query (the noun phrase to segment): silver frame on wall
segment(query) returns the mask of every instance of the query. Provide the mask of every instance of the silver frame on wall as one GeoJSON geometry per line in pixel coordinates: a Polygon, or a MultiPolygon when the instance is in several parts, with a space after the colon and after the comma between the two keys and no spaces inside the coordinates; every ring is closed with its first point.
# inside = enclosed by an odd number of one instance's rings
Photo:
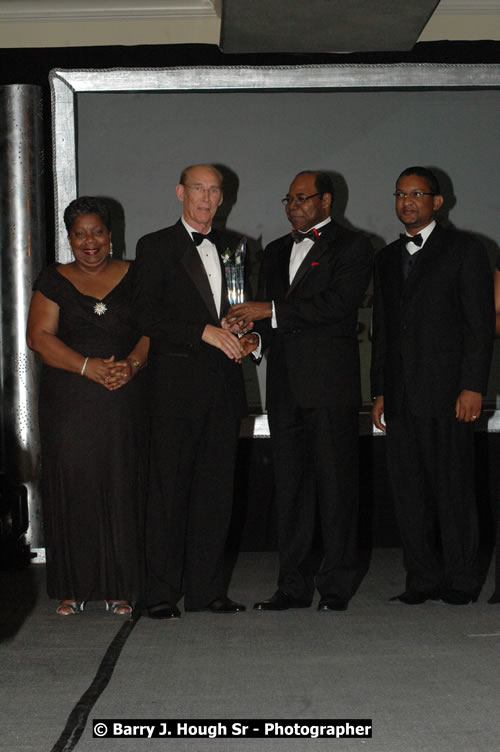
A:
{"type": "MultiPolygon", "coordinates": [[[[389,64],[267,66],[136,68],[92,69],[53,69],[50,74],[53,132],[53,156],[56,259],[64,263],[72,260],[62,216],[64,209],[77,195],[78,173],[77,146],[78,137],[77,118],[77,93],[151,92],[266,91],[336,90],[355,91],[439,89],[497,89],[500,83],[500,64],[466,64],[400,63],[389,64]]],[[[266,414],[243,420],[242,435],[265,438],[269,436],[266,414]]],[[[487,426],[489,431],[500,431],[500,410],[494,408],[483,413],[480,428],[487,426]]],[[[372,426],[369,412],[360,414],[360,433],[372,433],[372,426]]]]}
{"type": "Polygon", "coordinates": [[[196,91],[320,90],[340,90],[484,88],[497,88],[500,82],[500,65],[478,64],[419,64],[352,65],[317,65],[266,67],[239,66],[229,67],[116,68],[107,70],[95,69],[54,69],[50,74],[53,132],[53,157],[56,241],[55,258],[63,263],[71,260],[62,213],[67,204],[77,196],[78,167],[77,160],[77,119],[76,94],[85,92],[196,91]]]}

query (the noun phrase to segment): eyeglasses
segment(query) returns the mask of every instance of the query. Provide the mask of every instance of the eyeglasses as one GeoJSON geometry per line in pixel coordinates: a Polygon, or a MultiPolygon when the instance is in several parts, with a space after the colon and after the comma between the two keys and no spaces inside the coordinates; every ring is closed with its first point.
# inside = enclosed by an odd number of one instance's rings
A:
{"type": "Polygon", "coordinates": [[[418,199],[416,200],[422,199],[425,195],[435,196],[435,193],[419,191],[412,191],[408,192],[396,191],[393,195],[399,200],[408,198],[413,199],[418,199]]]}
{"type": "Polygon", "coordinates": [[[288,195],[281,199],[281,202],[285,207],[295,201],[296,204],[301,204],[310,199],[316,196],[323,195],[320,193],[316,193],[309,195],[299,194],[293,197],[288,195]]]}
{"type": "Polygon", "coordinates": [[[185,184],[185,188],[187,188],[195,193],[201,194],[207,191],[211,195],[215,196],[219,196],[222,192],[222,188],[217,186],[212,186],[208,187],[208,188],[199,184],[185,184]]]}

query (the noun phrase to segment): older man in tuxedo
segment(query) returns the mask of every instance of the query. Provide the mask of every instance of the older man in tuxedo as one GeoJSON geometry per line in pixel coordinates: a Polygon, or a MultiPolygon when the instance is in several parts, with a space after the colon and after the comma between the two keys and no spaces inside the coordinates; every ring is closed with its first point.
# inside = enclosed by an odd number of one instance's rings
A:
{"type": "MultiPolygon", "coordinates": [[[[295,177],[283,202],[293,231],[271,243],[264,251],[257,301],[232,306],[227,318],[245,327],[254,321],[263,349],[270,347],[267,374],[267,405],[273,454],[280,562],[278,589],[270,599],[256,603],[254,608],[267,611],[311,606],[315,585],[320,593],[318,609],[324,611],[344,611],[352,594],[357,564],[358,474],[358,412],[361,399],[359,352],[357,337],[358,310],[370,278],[372,265],[372,247],[365,236],[342,227],[330,218],[334,189],[329,175],[316,171],[303,171],[295,177]],[[323,546],[323,561],[317,572],[312,554],[313,539],[317,520],[320,524],[323,546]]],[[[255,339],[253,332],[246,339],[255,339]]]]}
{"type": "Polygon", "coordinates": [[[240,421],[247,410],[240,362],[245,352],[245,342],[220,326],[220,319],[228,306],[226,285],[219,250],[224,251],[230,240],[212,229],[212,220],[222,200],[222,175],[212,165],[200,164],[184,169],[176,189],[177,198],[183,205],[183,216],[175,225],[144,236],[138,241],[136,268],[137,279],[135,309],[142,331],[151,337],[149,359],[151,430],[151,463],[146,525],[147,599],[149,617],[169,619],[181,616],[177,604],[183,594],[185,611],[207,610],[224,614],[244,611],[246,607],[227,598],[223,567],[223,554],[232,508],[234,464],[240,421]]]}
{"type": "Polygon", "coordinates": [[[388,468],[402,540],[406,573],[406,590],[390,600],[413,605],[436,599],[455,605],[468,604],[476,598],[479,586],[477,566],[477,518],[474,488],[473,427],[481,412],[482,394],[486,392],[495,322],[492,277],[486,252],[474,236],[438,225],[433,215],[444,204],[437,179],[430,170],[418,166],[405,169],[395,183],[396,214],[406,229],[400,238],[383,249],[376,257],[373,326],[372,383],[374,424],[386,434],[388,468]]]}

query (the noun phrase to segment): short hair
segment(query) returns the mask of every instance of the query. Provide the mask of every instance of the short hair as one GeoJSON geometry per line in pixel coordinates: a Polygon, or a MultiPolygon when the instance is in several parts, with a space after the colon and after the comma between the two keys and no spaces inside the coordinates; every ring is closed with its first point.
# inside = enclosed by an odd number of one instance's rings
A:
{"type": "Polygon", "coordinates": [[[69,235],[77,218],[82,215],[89,214],[97,214],[109,232],[111,229],[111,218],[109,208],[105,201],[99,198],[91,196],[82,196],[73,200],[66,208],[64,212],[64,222],[69,235]]]}
{"type": "Polygon", "coordinates": [[[219,169],[217,169],[214,165],[206,163],[196,164],[185,167],[182,171],[180,176],[179,183],[182,185],[186,185],[186,181],[189,171],[195,168],[200,167],[206,168],[212,170],[218,176],[221,187],[223,187],[223,176],[219,169]]]}
{"type": "Polygon", "coordinates": [[[302,170],[295,176],[297,177],[301,175],[308,174],[314,175],[316,192],[323,196],[324,193],[329,193],[332,197],[332,201],[333,203],[334,193],[333,183],[331,177],[326,173],[321,171],[315,170],[302,170]]]}
{"type": "Polygon", "coordinates": [[[398,179],[405,176],[416,175],[426,179],[431,193],[435,195],[441,195],[439,183],[437,178],[431,170],[427,168],[419,166],[407,167],[399,176],[398,179]]]}

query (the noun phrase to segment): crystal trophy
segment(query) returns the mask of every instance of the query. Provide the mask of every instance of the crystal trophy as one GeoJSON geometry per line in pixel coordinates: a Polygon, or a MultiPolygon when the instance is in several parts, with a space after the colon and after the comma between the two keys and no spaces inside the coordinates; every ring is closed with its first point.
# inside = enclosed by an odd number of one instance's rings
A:
{"type": "Polygon", "coordinates": [[[228,301],[232,305],[244,302],[245,275],[245,259],[247,244],[246,238],[242,237],[239,242],[237,248],[232,252],[227,248],[222,257],[228,293],[228,301]]]}

